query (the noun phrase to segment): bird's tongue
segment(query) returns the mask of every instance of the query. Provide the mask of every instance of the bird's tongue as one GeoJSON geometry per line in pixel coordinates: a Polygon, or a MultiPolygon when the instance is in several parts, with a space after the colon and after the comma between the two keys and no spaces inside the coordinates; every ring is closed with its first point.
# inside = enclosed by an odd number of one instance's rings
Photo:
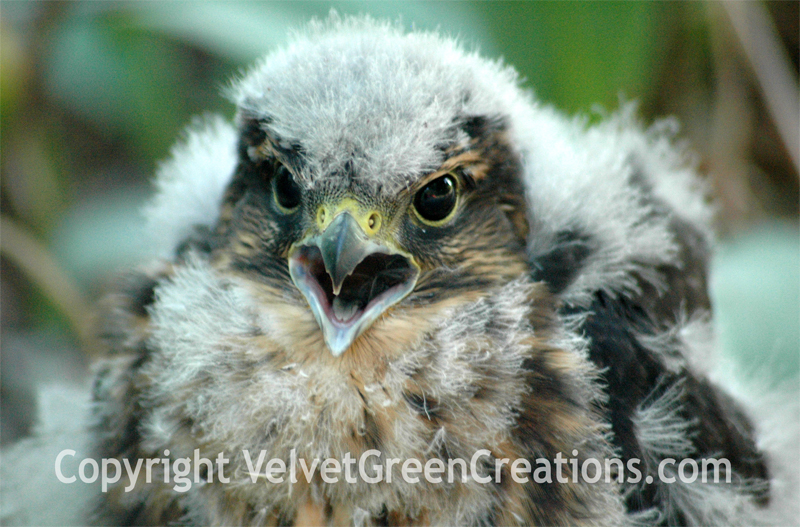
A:
{"type": "Polygon", "coordinates": [[[359,303],[343,299],[340,295],[333,298],[332,309],[334,315],[337,320],[343,323],[349,322],[356,314],[359,309],[359,303]]]}
{"type": "Polygon", "coordinates": [[[409,279],[414,270],[408,263],[407,259],[401,256],[377,253],[369,256],[363,260],[343,282],[338,295],[328,286],[330,281],[323,268],[316,267],[317,271],[314,277],[326,294],[326,299],[330,306],[330,311],[337,323],[348,323],[355,320],[369,308],[373,301],[389,290],[409,279]]]}

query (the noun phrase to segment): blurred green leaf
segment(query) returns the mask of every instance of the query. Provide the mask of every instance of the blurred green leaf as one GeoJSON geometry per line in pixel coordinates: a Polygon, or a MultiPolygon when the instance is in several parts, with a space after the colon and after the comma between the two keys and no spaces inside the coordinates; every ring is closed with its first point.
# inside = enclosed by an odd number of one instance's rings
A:
{"type": "Polygon", "coordinates": [[[71,17],[61,25],[52,39],[51,54],[48,58],[44,81],[50,96],[107,131],[123,128],[131,115],[130,106],[125,104],[130,83],[129,74],[117,51],[108,37],[107,30],[92,17],[71,17]]]}
{"type": "Polygon", "coordinates": [[[507,62],[515,66],[535,89],[540,98],[570,112],[589,110],[597,102],[607,108],[617,108],[620,94],[629,100],[644,95],[658,53],[657,26],[664,7],[658,2],[567,2],[543,1],[539,2],[487,2],[480,5],[507,62]]]}
{"type": "Polygon", "coordinates": [[[4,178],[3,185],[5,197],[18,215],[22,218],[40,235],[48,233],[57,222],[67,205],[68,197],[65,191],[65,177],[59,153],[63,151],[60,144],[44,129],[36,127],[26,127],[17,122],[9,126],[13,135],[6,138],[5,148],[6,161],[13,176],[4,178]]]}
{"type": "Polygon", "coordinates": [[[204,83],[193,76],[202,65],[192,68],[198,61],[197,55],[190,52],[180,43],[160,37],[135,25],[132,16],[125,12],[86,12],[79,10],[57,30],[46,70],[45,83],[51,97],[75,114],[93,123],[101,134],[118,135],[134,142],[131,149],[151,160],[164,157],[178,133],[196,112],[221,110],[232,114],[232,108],[218,94],[232,68],[213,66],[210,73],[216,80],[204,83]]]}
{"type": "Polygon", "coordinates": [[[30,66],[27,62],[18,32],[7,24],[4,20],[0,20],[0,61],[0,114],[4,120],[8,119],[22,98],[30,72],[30,66]]]}

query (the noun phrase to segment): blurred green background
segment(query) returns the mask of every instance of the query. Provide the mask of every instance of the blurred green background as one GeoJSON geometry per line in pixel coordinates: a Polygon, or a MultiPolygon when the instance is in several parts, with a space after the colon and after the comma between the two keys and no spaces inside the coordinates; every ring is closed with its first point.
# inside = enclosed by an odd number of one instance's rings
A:
{"type": "MultiPolygon", "coordinates": [[[[377,17],[400,19],[407,28],[440,29],[490,57],[500,57],[517,68],[539,98],[568,112],[598,117],[597,109],[614,110],[621,101],[638,100],[644,121],[667,115],[677,116],[717,196],[720,248],[714,264],[714,293],[720,337],[727,352],[749,370],[766,369],[774,381],[797,378],[800,349],[800,275],[797,166],[785,148],[726,7],[717,3],[687,2],[45,2],[3,1],[0,5],[0,164],[2,171],[2,260],[0,264],[2,312],[2,442],[6,444],[28,433],[35,418],[35,385],[50,382],[83,382],[93,347],[92,306],[117,272],[138,262],[142,254],[139,209],[152,190],[149,178],[191,116],[211,111],[233,116],[233,106],[219,95],[229,79],[263,54],[284,43],[292,30],[334,8],[342,14],[369,13],[377,17]]],[[[753,3],[773,28],[763,37],[777,42],[797,96],[798,48],[798,2],[753,3]]]]}

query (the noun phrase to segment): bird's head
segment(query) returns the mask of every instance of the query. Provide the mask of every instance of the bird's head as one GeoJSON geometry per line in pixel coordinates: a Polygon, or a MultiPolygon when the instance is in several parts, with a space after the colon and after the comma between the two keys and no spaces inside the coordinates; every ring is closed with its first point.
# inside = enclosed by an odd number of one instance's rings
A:
{"type": "Polygon", "coordinates": [[[280,299],[309,308],[332,355],[340,356],[361,336],[380,331],[378,322],[398,310],[424,317],[461,301],[472,301],[525,272],[524,248],[527,227],[519,155],[510,138],[508,117],[498,111],[488,73],[508,83],[506,69],[481,61],[474,64],[489,71],[463,69],[468,55],[458,66],[445,57],[430,57],[427,51],[437,36],[405,35],[388,27],[383,42],[370,42],[354,28],[350,37],[315,38],[272,56],[239,82],[234,91],[239,110],[239,164],[225,196],[218,231],[218,254],[224,254],[227,265],[252,281],[281,292],[280,299]]]}

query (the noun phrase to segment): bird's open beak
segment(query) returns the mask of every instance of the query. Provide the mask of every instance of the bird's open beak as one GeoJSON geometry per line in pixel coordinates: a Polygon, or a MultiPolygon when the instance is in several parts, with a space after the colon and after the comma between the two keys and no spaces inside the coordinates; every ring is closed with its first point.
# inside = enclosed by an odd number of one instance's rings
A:
{"type": "Polygon", "coordinates": [[[334,356],[339,356],[387,309],[401,300],[414,288],[420,271],[412,258],[368,235],[349,209],[338,213],[322,232],[307,238],[295,245],[290,252],[289,269],[292,280],[307,300],[322,331],[326,344],[334,356]]]}

